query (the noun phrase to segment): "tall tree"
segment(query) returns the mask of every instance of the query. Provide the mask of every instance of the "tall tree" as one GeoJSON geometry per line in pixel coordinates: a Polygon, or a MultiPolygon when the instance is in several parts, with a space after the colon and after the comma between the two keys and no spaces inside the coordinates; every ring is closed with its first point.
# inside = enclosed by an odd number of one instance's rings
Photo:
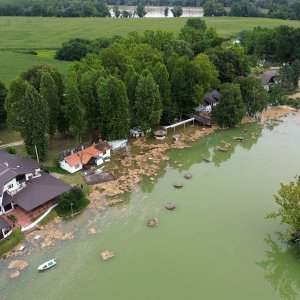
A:
{"type": "Polygon", "coordinates": [[[119,7],[118,5],[114,5],[113,10],[114,16],[117,18],[119,18],[121,14],[121,10],[120,12],[119,7]]]}
{"type": "Polygon", "coordinates": [[[106,79],[102,78],[98,81],[97,85],[97,89],[99,100],[101,115],[101,120],[102,126],[101,131],[102,137],[109,140],[122,139],[127,138],[129,129],[129,116],[128,101],[125,84],[120,80],[115,77],[110,75],[106,79]]]}
{"type": "Polygon", "coordinates": [[[171,98],[171,85],[169,79],[169,74],[167,69],[165,65],[161,63],[156,63],[154,67],[151,70],[154,79],[159,88],[159,91],[161,96],[162,108],[163,112],[161,118],[163,122],[169,122],[174,118],[175,114],[175,106],[171,98]]]}
{"type": "Polygon", "coordinates": [[[293,71],[293,87],[296,88],[297,88],[299,84],[300,74],[300,60],[298,59],[297,59],[292,62],[291,67],[293,71]]]}
{"type": "Polygon", "coordinates": [[[20,112],[23,119],[22,126],[20,130],[21,135],[24,140],[25,146],[27,152],[32,158],[36,158],[36,151],[40,160],[45,160],[47,155],[48,145],[46,133],[48,132],[49,120],[49,114],[48,105],[45,99],[37,92],[35,88],[30,85],[28,85],[25,93],[23,105],[20,112]]]}
{"type": "Polygon", "coordinates": [[[180,6],[174,6],[171,10],[171,11],[173,15],[173,17],[180,17],[182,15],[183,11],[182,7],[180,6]]]}
{"type": "Polygon", "coordinates": [[[5,109],[5,101],[7,94],[7,90],[5,86],[1,81],[0,84],[0,125],[2,125],[6,123],[7,115],[5,109]]]}
{"type": "Polygon", "coordinates": [[[19,132],[23,125],[23,116],[21,112],[21,109],[24,105],[24,99],[26,91],[29,85],[29,83],[23,80],[19,77],[16,78],[16,79],[12,81],[9,87],[8,95],[7,96],[5,102],[5,109],[7,113],[7,123],[9,127],[19,132]]]}
{"type": "Polygon", "coordinates": [[[100,108],[97,90],[97,86],[96,84],[99,79],[102,75],[101,71],[92,69],[84,73],[81,77],[79,85],[81,94],[81,101],[85,110],[85,117],[89,131],[96,136],[99,136],[100,130],[100,108]]]}
{"type": "Polygon", "coordinates": [[[137,84],[136,91],[135,111],[135,115],[134,120],[136,125],[140,126],[143,130],[147,130],[152,126],[159,123],[162,113],[162,106],[161,99],[158,86],[153,78],[152,74],[149,72],[144,72],[140,76],[137,84]]]}
{"type": "Polygon", "coordinates": [[[246,108],[248,115],[253,116],[258,112],[262,111],[266,108],[268,99],[267,94],[267,93],[263,87],[260,79],[253,76],[248,76],[246,77],[237,77],[235,81],[235,82],[239,84],[243,100],[246,106],[246,108]]]}
{"type": "Polygon", "coordinates": [[[217,106],[213,109],[212,114],[215,121],[220,125],[225,126],[232,127],[240,123],[245,115],[246,111],[245,105],[242,99],[240,88],[238,84],[230,83],[226,83],[221,85],[220,93],[221,97],[219,102],[217,106]]]}
{"type": "Polygon", "coordinates": [[[168,17],[169,11],[169,7],[165,7],[164,10],[164,16],[167,17],[168,17]]]}
{"type": "Polygon", "coordinates": [[[49,132],[50,136],[54,136],[55,132],[57,128],[58,117],[60,108],[59,105],[58,93],[58,89],[55,83],[49,72],[42,74],[40,88],[40,93],[46,101],[48,103],[49,111],[49,132]]]}
{"type": "Polygon", "coordinates": [[[65,103],[64,110],[65,116],[78,142],[82,141],[81,140],[83,129],[83,116],[81,103],[80,99],[80,95],[76,78],[76,73],[73,71],[68,74],[66,82],[66,88],[65,103]]]}
{"type": "Polygon", "coordinates": [[[199,89],[195,90],[196,76],[196,71],[195,64],[190,61],[187,57],[184,56],[179,58],[176,62],[171,74],[171,96],[176,106],[176,110],[179,115],[190,113],[195,106],[196,106],[197,102],[201,101],[203,99],[196,99],[195,94],[196,90],[199,91],[199,89]]]}

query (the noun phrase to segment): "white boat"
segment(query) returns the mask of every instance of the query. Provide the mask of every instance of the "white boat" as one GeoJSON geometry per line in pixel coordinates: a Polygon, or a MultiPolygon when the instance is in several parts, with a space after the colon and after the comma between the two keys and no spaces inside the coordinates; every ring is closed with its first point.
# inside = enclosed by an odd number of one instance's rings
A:
{"type": "Polygon", "coordinates": [[[46,262],[45,262],[39,266],[38,267],[37,269],[40,271],[46,270],[56,265],[56,259],[52,259],[50,260],[46,262]]]}

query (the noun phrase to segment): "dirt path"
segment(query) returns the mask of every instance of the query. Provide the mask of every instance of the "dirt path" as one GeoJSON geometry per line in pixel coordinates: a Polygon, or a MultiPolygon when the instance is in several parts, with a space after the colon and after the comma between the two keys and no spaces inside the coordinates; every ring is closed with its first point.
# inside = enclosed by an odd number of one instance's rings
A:
{"type": "Polygon", "coordinates": [[[16,146],[22,145],[25,143],[23,142],[25,141],[22,140],[18,141],[6,144],[0,145],[0,149],[3,148],[11,147],[16,146]]]}

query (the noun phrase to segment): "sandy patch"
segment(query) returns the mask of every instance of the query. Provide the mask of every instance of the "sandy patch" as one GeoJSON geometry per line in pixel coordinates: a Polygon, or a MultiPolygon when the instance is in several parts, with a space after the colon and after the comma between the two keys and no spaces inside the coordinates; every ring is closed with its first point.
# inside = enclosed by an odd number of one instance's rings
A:
{"type": "Polygon", "coordinates": [[[28,262],[27,261],[19,260],[14,260],[16,261],[12,261],[8,266],[8,269],[15,269],[20,271],[21,270],[22,270],[28,266],[28,262]]]}

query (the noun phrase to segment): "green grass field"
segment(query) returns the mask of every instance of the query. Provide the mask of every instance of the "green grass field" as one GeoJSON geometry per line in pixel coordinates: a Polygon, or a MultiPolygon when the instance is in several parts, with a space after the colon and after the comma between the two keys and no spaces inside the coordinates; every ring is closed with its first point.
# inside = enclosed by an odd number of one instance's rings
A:
{"type": "MultiPolygon", "coordinates": [[[[0,17],[0,80],[8,85],[10,81],[23,71],[34,65],[41,64],[49,64],[55,66],[64,74],[68,67],[68,63],[52,59],[54,53],[53,49],[57,49],[65,41],[77,37],[93,39],[99,37],[118,35],[124,35],[132,31],[154,30],[159,29],[174,32],[176,35],[186,22],[187,18],[142,18],[122,19],[100,18],[54,18],[32,17],[0,17]],[[17,50],[27,50],[29,49],[38,50],[38,56],[13,52],[17,50]]],[[[300,22],[296,21],[259,18],[215,17],[217,18],[204,18],[208,26],[214,27],[221,36],[233,36],[244,29],[249,29],[259,25],[263,27],[273,27],[281,25],[287,25],[300,27],[300,22]]]]}

